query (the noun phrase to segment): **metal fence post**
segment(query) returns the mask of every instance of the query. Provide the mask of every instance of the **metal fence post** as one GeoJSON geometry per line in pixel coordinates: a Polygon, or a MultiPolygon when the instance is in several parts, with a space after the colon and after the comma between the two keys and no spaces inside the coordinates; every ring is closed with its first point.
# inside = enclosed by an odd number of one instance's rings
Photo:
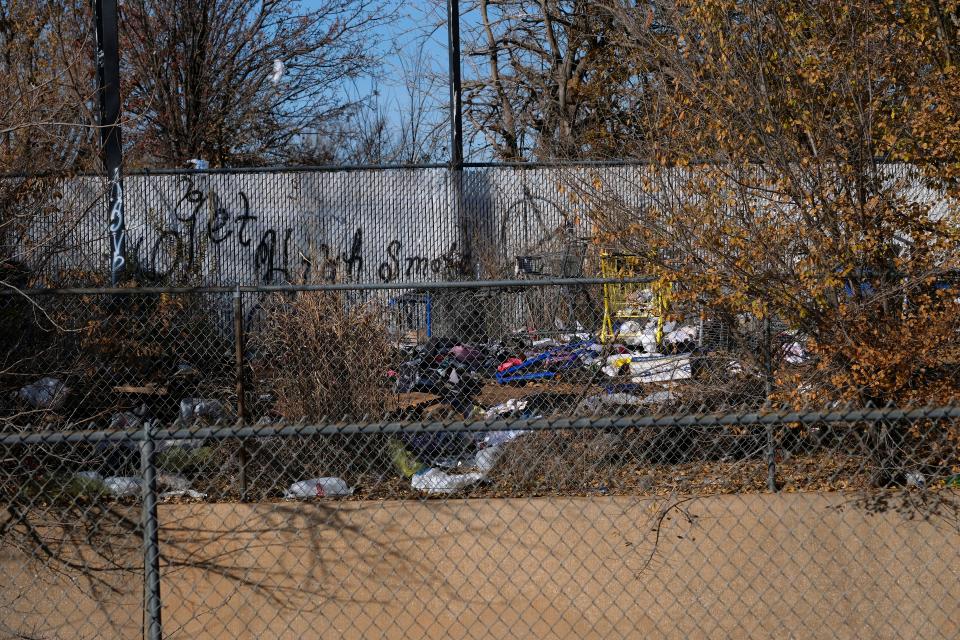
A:
{"type": "MultiPolygon", "coordinates": [[[[766,406],[770,404],[773,385],[773,355],[771,326],[768,314],[764,319],[764,357],[766,406]]],[[[766,426],[767,489],[771,492],[777,492],[776,471],[776,447],[774,433],[774,425],[771,421],[766,426]]]]}
{"type": "Polygon", "coordinates": [[[142,442],[140,446],[141,454],[142,496],[142,524],[144,551],[144,613],[145,637],[149,640],[158,640],[162,637],[161,614],[159,552],[156,480],[156,469],[154,465],[154,445],[151,422],[147,421],[144,425],[142,442]]]}
{"type": "Polygon", "coordinates": [[[97,80],[100,103],[99,119],[103,160],[110,186],[110,202],[109,229],[111,249],[111,283],[114,287],[121,281],[126,265],[126,237],[122,169],[122,159],[120,77],[117,0],[94,0],[97,80]]]}
{"type": "MultiPolygon", "coordinates": [[[[234,311],[235,370],[237,403],[237,412],[241,425],[247,422],[245,377],[244,372],[244,353],[245,349],[244,338],[242,294],[238,285],[234,293],[233,307],[234,311]]],[[[240,498],[242,502],[247,500],[247,478],[246,469],[248,461],[248,453],[246,445],[246,440],[242,439],[240,443],[239,458],[239,472],[240,498]]]]}

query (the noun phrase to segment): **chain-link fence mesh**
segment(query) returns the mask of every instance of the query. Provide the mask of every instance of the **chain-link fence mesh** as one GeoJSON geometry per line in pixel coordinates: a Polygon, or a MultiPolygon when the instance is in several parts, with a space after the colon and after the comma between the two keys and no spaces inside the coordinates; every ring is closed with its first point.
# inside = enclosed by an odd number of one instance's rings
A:
{"type": "MultiPolygon", "coordinates": [[[[640,163],[613,163],[605,165],[574,164],[558,166],[475,166],[456,173],[440,167],[361,169],[325,168],[150,172],[127,175],[124,180],[125,238],[125,275],[143,285],[220,286],[317,282],[413,282],[473,278],[510,278],[521,276],[581,277],[599,275],[598,252],[612,248],[592,243],[599,226],[619,226],[599,213],[599,208],[629,211],[629,222],[642,222],[647,211],[702,199],[700,180],[709,173],[702,167],[666,168],[640,163]]],[[[25,182],[40,191],[28,214],[17,219],[2,239],[4,279],[44,286],[101,285],[109,281],[108,182],[101,177],[51,178],[4,178],[8,182],[25,182]]],[[[930,189],[916,165],[888,164],[881,171],[889,189],[908,201],[930,207],[933,215],[942,215],[942,195],[930,189]]],[[[748,175],[760,193],[771,177],[758,167],[748,175]]]]}
{"type": "MultiPolygon", "coordinates": [[[[132,176],[126,182],[128,248],[121,286],[110,290],[103,183],[90,177],[43,185],[49,215],[31,216],[5,240],[0,284],[0,638],[161,637],[633,637],[950,638],[958,636],[960,429],[955,271],[944,269],[889,281],[855,271],[816,291],[834,300],[838,331],[813,337],[771,315],[721,303],[732,287],[715,287],[711,298],[678,278],[650,277],[645,257],[590,227],[600,204],[628,211],[624,234],[652,207],[682,197],[696,169],[627,166],[471,167],[459,176],[439,166],[399,170],[195,172],[132,176]],[[870,318],[886,321],[873,337],[870,318]]],[[[910,166],[889,165],[889,174],[909,191],[910,166]]],[[[931,199],[917,186],[910,199],[931,199]]]]}
{"type": "Polygon", "coordinates": [[[626,281],[578,279],[426,283],[415,286],[382,284],[295,286],[225,289],[76,289],[59,292],[7,292],[0,301],[6,327],[0,377],[0,419],[7,428],[137,428],[148,420],[181,425],[217,421],[375,420],[612,415],[640,415],[678,411],[754,410],[771,401],[773,372],[788,368],[803,370],[809,359],[798,339],[763,322],[742,320],[733,324],[698,307],[671,309],[670,321],[653,315],[651,283],[641,277],[626,281]],[[629,308],[611,302],[630,299],[629,308]]]}
{"type": "Polygon", "coordinates": [[[773,410],[779,371],[804,371],[811,359],[795,336],[768,321],[712,317],[709,308],[672,308],[669,320],[655,315],[657,290],[646,278],[548,280],[535,273],[514,281],[239,288],[22,291],[3,295],[2,441],[2,634],[14,637],[136,637],[161,627],[166,637],[650,637],[956,637],[958,626],[960,434],[958,409],[835,409],[787,413],[773,410]]]}
{"type": "Polygon", "coordinates": [[[159,621],[166,637],[616,637],[794,637],[798,638],[957,637],[958,612],[958,409],[633,418],[223,427],[7,435],[3,439],[3,633],[12,637],[138,637],[153,619],[143,613],[145,523],[158,525],[159,621]],[[147,438],[156,453],[143,455],[147,438]],[[159,498],[155,517],[147,505],[159,498]]]}

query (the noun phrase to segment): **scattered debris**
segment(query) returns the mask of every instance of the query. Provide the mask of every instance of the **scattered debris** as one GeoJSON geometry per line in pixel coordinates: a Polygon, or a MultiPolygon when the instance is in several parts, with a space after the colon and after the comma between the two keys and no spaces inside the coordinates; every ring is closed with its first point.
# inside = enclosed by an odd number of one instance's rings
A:
{"type": "MultiPolygon", "coordinates": [[[[504,448],[501,442],[497,444],[491,445],[478,451],[475,457],[475,465],[480,472],[485,474],[492,470],[497,460],[503,452],[504,448]]],[[[519,435],[524,432],[505,432],[519,435]]]]}
{"type": "Polygon", "coordinates": [[[394,465],[404,477],[409,478],[425,468],[407,449],[402,442],[396,439],[391,439],[389,445],[391,459],[394,465]]]}
{"type": "Polygon", "coordinates": [[[353,495],[353,489],[343,479],[336,477],[321,477],[292,483],[283,497],[289,499],[324,497],[343,497],[353,495]]]}
{"type": "Polygon", "coordinates": [[[222,419],[225,414],[224,408],[220,400],[212,399],[184,398],[180,403],[180,410],[181,418],[185,420],[193,420],[201,418],[211,421],[216,421],[222,419]]]}
{"type": "Polygon", "coordinates": [[[158,499],[162,501],[166,501],[177,498],[188,498],[196,500],[205,500],[208,496],[208,494],[189,489],[177,490],[164,492],[158,495],[158,499]]]}
{"type": "Polygon", "coordinates": [[[137,395],[153,395],[162,396],[168,393],[167,387],[151,383],[143,385],[122,385],[113,387],[113,392],[118,393],[137,395]]]}
{"type": "Polygon", "coordinates": [[[685,356],[654,356],[639,359],[634,358],[629,366],[632,377],[631,381],[635,383],[642,383],[665,382],[688,379],[692,378],[692,371],[690,358],[685,356]]]}
{"type": "Polygon", "coordinates": [[[518,398],[512,398],[503,403],[490,408],[485,413],[485,417],[488,421],[499,416],[514,414],[523,410],[528,406],[528,399],[518,398]]]}
{"type": "Polygon", "coordinates": [[[529,432],[526,430],[508,430],[506,431],[498,431],[486,432],[478,443],[478,446],[490,448],[505,444],[514,440],[520,436],[529,432]]]}
{"type": "Polygon", "coordinates": [[[463,344],[454,346],[450,349],[449,354],[452,358],[460,362],[474,362],[483,359],[483,353],[478,349],[468,345],[461,345],[463,344]]]}
{"type": "Polygon", "coordinates": [[[926,479],[923,473],[917,472],[908,472],[906,475],[906,482],[907,486],[917,488],[921,488],[925,487],[926,483],[926,479]]]}
{"type": "Polygon", "coordinates": [[[634,383],[643,383],[666,382],[692,378],[692,371],[690,357],[683,355],[670,355],[629,353],[609,356],[602,370],[608,377],[616,377],[620,375],[630,375],[634,383]]]}
{"type": "Polygon", "coordinates": [[[666,389],[664,390],[658,391],[644,397],[641,402],[644,404],[664,404],[675,401],[678,397],[671,390],[666,389]]]}
{"type": "Polygon", "coordinates": [[[120,430],[141,429],[144,425],[142,418],[131,412],[127,411],[128,412],[117,413],[112,415],[109,425],[110,429],[120,430]]]}
{"type": "Polygon", "coordinates": [[[175,474],[160,473],[157,477],[157,485],[171,491],[185,491],[190,489],[190,481],[181,475],[175,474]]]}
{"type": "Polygon", "coordinates": [[[785,362],[795,365],[804,363],[808,358],[807,352],[803,345],[799,342],[794,341],[786,344],[782,347],[785,362]]]}
{"type": "Polygon", "coordinates": [[[193,377],[199,375],[197,370],[191,365],[186,363],[179,363],[172,377],[180,378],[193,377]]]}
{"type": "MultiPolygon", "coordinates": [[[[76,478],[102,485],[105,490],[115,497],[124,497],[139,496],[143,488],[142,478],[129,476],[112,476],[104,477],[97,471],[82,471],[74,474],[76,478]]],[[[158,487],[169,489],[166,492],[159,494],[159,498],[183,496],[201,498],[205,498],[207,494],[202,494],[191,489],[189,480],[179,475],[160,473],[157,478],[158,487]]]]}
{"type": "Polygon", "coordinates": [[[62,406],[70,390],[63,381],[50,376],[42,378],[36,382],[22,387],[17,394],[18,398],[27,404],[37,409],[55,410],[62,406]]]}
{"type": "Polygon", "coordinates": [[[698,335],[698,331],[695,327],[689,326],[684,326],[672,330],[664,335],[663,342],[672,345],[679,345],[687,343],[694,343],[696,340],[698,335]]]}
{"type": "MultiPolygon", "coordinates": [[[[589,342],[592,338],[591,334],[582,326],[580,322],[576,322],[575,324],[573,333],[567,333],[560,336],[564,342],[572,342],[576,341],[581,342],[589,342]]],[[[565,328],[558,317],[555,321],[555,325],[558,330],[564,330],[565,328]]]]}
{"type": "MultiPolygon", "coordinates": [[[[530,353],[527,359],[520,363],[497,371],[496,380],[501,384],[515,382],[554,378],[559,372],[576,366],[581,358],[594,356],[595,342],[589,342],[575,342],[568,344],[530,353]]],[[[555,340],[549,339],[549,345],[546,340],[534,341],[534,346],[549,346],[557,344],[555,340]]]]}
{"type": "Polygon", "coordinates": [[[142,491],[142,481],[139,477],[119,476],[111,476],[103,479],[103,483],[107,490],[115,497],[127,497],[140,495],[142,491]]]}
{"type": "Polygon", "coordinates": [[[629,346],[642,346],[645,352],[650,353],[655,353],[657,349],[657,334],[658,318],[651,318],[644,326],[633,320],[629,320],[621,324],[617,332],[617,336],[618,340],[629,346]]]}
{"type": "Polygon", "coordinates": [[[453,493],[483,480],[485,475],[479,472],[474,472],[463,474],[449,474],[437,468],[428,468],[413,475],[411,479],[411,488],[429,493],[446,494],[453,493]]]}
{"type": "Polygon", "coordinates": [[[499,373],[523,363],[521,359],[515,357],[511,357],[505,361],[500,364],[497,369],[499,373]]]}

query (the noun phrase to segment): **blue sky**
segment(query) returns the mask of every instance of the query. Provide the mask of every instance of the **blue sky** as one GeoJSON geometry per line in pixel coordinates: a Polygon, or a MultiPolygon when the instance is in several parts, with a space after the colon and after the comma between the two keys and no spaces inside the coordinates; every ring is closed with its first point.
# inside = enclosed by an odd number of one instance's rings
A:
{"type": "MultiPolygon", "coordinates": [[[[435,81],[430,93],[433,119],[445,120],[448,112],[449,92],[447,83],[448,71],[446,5],[442,0],[383,0],[391,3],[396,12],[396,18],[377,29],[379,44],[386,50],[392,46],[412,56],[421,42],[435,81]]],[[[388,122],[395,124],[401,121],[407,95],[403,87],[403,80],[399,54],[385,56],[385,66],[382,76],[376,80],[367,78],[348,88],[353,97],[369,96],[375,88],[378,92],[380,108],[385,112],[388,122]]],[[[462,0],[460,4],[461,18],[461,33],[465,33],[477,24],[479,16],[474,1],[462,0]]],[[[476,148],[469,135],[466,131],[465,152],[469,159],[485,159],[483,141],[476,148]]],[[[301,0],[302,6],[308,9],[321,7],[325,0],[301,0]]],[[[462,61],[464,76],[468,75],[467,62],[462,61]]]]}
{"type": "MultiPolygon", "coordinates": [[[[397,18],[380,27],[377,32],[381,39],[381,44],[384,49],[396,47],[412,52],[420,43],[425,41],[424,52],[432,61],[434,72],[447,73],[446,28],[444,20],[444,5],[426,0],[390,0],[397,13],[397,18]]],[[[387,56],[385,72],[376,82],[383,104],[390,104],[401,98],[402,84],[396,56],[387,56]]],[[[356,91],[369,93],[373,89],[374,81],[368,78],[358,84],[356,91]]],[[[316,8],[322,5],[325,0],[300,0],[306,9],[316,8]]],[[[442,98],[447,96],[444,90],[442,98]]]]}

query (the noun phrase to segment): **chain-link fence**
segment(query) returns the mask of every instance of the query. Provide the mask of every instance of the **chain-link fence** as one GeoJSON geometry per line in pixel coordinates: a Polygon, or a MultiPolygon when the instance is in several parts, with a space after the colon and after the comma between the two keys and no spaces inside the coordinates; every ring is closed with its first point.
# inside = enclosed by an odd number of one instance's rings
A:
{"type": "Polygon", "coordinates": [[[157,288],[83,289],[5,292],[0,297],[5,329],[0,374],[0,420],[7,429],[45,428],[68,429],[136,428],[148,421],[184,426],[221,421],[381,420],[596,415],[640,415],[678,411],[753,410],[771,402],[771,371],[786,367],[804,368],[807,357],[798,338],[786,331],[772,331],[769,323],[715,317],[699,306],[672,307],[670,320],[654,315],[656,292],[646,277],[628,279],[542,279],[395,284],[273,286],[189,289],[157,288]]]}
{"type": "MultiPolygon", "coordinates": [[[[696,167],[574,166],[468,167],[461,175],[444,168],[178,172],[132,176],[126,180],[127,244],[121,286],[107,289],[110,259],[103,183],[91,177],[51,183],[37,193],[45,208],[4,237],[0,304],[0,636],[20,638],[167,637],[829,637],[956,637],[959,631],[960,410],[954,406],[960,365],[956,273],[946,268],[874,291],[876,274],[853,272],[813,292],[835,300],[835,313],[818,325],[782,323],[774,316],[717,301],[680,278],[651,278],[642,254],[592,227],[598,203],[629,210],[625,235],[650,207],[687,199],[696,167]]],[[[888,166],[899,187],[911,188],[910,166],[888,166]]]]}
{"type": "Polygon", "coordinates": [[[0,297],[3,321],[0,553],[5,578],[0,595],[0,636],[37,638],[138,637],[235,637],[651,637],[956,637],[958,630],[960,431],[958,409],[823,409],[806,412],[776,411],[777,371],[806,372],[812,358],[799,337],[769,321],[719,317],[707,307],[674,308],[657,316],[659,292],[649,278],[555,278],[534,265],[517,280],[236,287],[11,291],[0,297]]]}
{"type": "MultiPolygon", "coordinates": [[[[575,277],[599,275],[598,252],[609,247],[594,244],[599,207],[629,210],[631,222],[641,222],[646,211],[702,198],[697,182],[707,173],[703,167],[658,167],[643,163],[577,164],[564,165],[473,166],[456,173],[435,165],[403,168],[291,168],[201,171],[164,171],[126,175],[124,182],[125,234],[125,278],[153,286],[221,286],[318,282],[418,282],[470,278],[498,279],[522,276],[575,277]]],[[[111,251],[108,217],[108,182],[100,177],[4,179],[31,183],[40,196],[0,239],[5,260],[15,272],[3,278],[33,286],[98,286],[109,282],[111,251]]],[[[945,200],[926,185],[916,166],[893,163],[884,167],[891,188],[911,202],[925,202],[937,213],[945,200]]],[[[749,176],[762,185],[763,170],[757,169],[749,176]]]]}
{"type": "Polygon", "coordinates": [[[139,429],[27,433],[0,436],[2,511],[2,635],[21,638],[168,637],[634,637],[953,638],[960,632],[958,494],[957,408],[886,410],[796,414],[746,414],[469,421],[164,428],[147,422],[139,429]]]}

